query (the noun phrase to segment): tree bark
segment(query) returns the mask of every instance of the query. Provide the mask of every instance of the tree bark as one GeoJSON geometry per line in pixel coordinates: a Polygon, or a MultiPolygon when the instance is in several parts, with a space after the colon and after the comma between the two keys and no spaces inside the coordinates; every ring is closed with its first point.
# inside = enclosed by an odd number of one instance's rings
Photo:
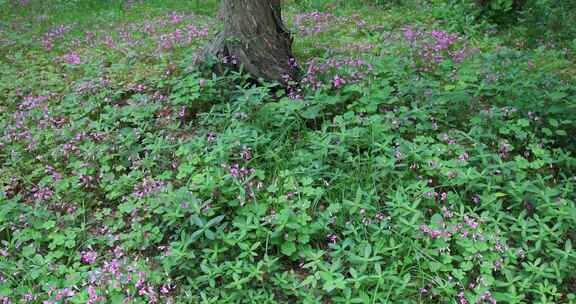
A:
{"type": "Polygon", "coordinates": [[[224,24],[224,28],[211,43],[205,47],[203,57],[216,57],[219,62],[216,67],[220,72],[228,66],[232,65],[237,67],[242,66],[243,71],[249,73],[252,77],[269,81],[277,81],[286,85],[288,79],[297,80],[300,72],[294,61],[292,53],[292,39],[289,32],[282,21],[280,0],[221,0],[221,13],[224,24]]]}

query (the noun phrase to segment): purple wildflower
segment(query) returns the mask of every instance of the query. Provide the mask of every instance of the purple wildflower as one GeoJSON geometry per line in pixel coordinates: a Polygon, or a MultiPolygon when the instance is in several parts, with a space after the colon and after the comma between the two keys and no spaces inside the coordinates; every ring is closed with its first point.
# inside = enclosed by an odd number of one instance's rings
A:
{"type": "Polygon", "coordinates": [[[82,263],[90,265],[95,263],[98,256],[98,253],[94,251],[84,251],[82,252],[81,253],[81,259],[82,263]]]}
{"type": "Polygon", "coordinates": [[[83,63],[81,59],[79,54],[75,52],[72,52],[65,54],[62,58],[65,63],[72,65],[79,65],[83,63]]]}

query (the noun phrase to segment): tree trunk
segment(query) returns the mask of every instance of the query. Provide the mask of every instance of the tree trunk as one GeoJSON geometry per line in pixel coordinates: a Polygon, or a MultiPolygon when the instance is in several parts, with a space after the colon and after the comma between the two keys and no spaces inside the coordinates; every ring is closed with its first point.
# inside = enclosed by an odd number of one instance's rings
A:
{"type": "Polygon", "coordinates": [[[242,66],[243,71],[249,73],[252,77],[269,81],[276,81],[286,84],[289,79],[296,80],[299,76],[299,70],[294,61],[292,54],[292,39],[282,20],[281,13],[281,0],[222,0],[221,7],[221,13],[225,27],[217,36],[204,50],[203,57],[216,57],[219,62],[216,67],[221,73],[225,67],[231,65],[237,67],[242,66]]]}

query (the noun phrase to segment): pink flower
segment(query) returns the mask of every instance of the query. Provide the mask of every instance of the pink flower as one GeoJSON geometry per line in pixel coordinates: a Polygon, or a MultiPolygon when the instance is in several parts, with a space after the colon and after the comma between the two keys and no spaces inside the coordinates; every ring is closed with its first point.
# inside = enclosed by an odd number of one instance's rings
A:
{"type": "Polygon", "coordinates": [[[70,52],[70,53],[65,54],[62,58],[65,63],[72,65],[79,65],[83,63],[78,53],[74,52],[70,52]]]}
{"type": "Polygon", "coordinates": [[[166,284],[162,285],[162,286],[160,290],[161,293],[165,295],[166,294],[171,293],[169,292],[175,288],[175,287],[169,284],[166,284]]]}
{"type": "Polygon", "coordinates": [[[215,133],[211,132],[209,133],[208,133],[207,137],[207,141],[209,142],[213,142],[215,141],[217,137],[215,133]]]}
{"type": "Polygon", "coordinates": [[[100,300],[100,298],[97,294],[96,289],[92,286],[90,285],[87,289],[87,291],[89,295],[89,300],[86,302],[91,304],[94,303],[100,300]]]}
{"type": "Polygon", "coordinates": [[[475,204],[479,204],[481,201],[481,199],[479,195],[474,195],[473,200],[473,201],[475,204]]]}
{"type": "Polygon", "coordinates": [[[328,241],[335,244],[338,238],[339,237],[335,234],[331,234],[327,236],[328,241]]]}
{"type": "Polygon", "coordinates": [[[28,303],[31,302],[36,301],[38,297],[32,294],[32,293],[29,293],[25,294],[23,298],[24,302],[28,303]]]}
{"type": "Polygon", "coordinates": [[[95,263],[98,256],[98,253],[94,251],[85,251],[81,253],[81,259],[82,263],[87,264],[93,264],[95,263]]]}
{"type": "Polygon", "coordinates": [[[335,76],[334,77],[332,83],[335,88],[339,88],[346,84],[346,83],[345,79],[341,78],[341,77],[337,75],[335,76]]]}
{"type": "Polygon", "coordinates": [[[244,148],[240,153],[240,154],[243,159],[243,160],[248,161],[252,158],[252,154],[251,153],[250,148],[244,148]]]}
{"type": "Polygon", "coordinates": [[[469,304],[469,303],[466,299],[463,291],[461,291],[458,295],[458,304],[469,304]]]}
{"type": "Polygon", "coordinates": [[[478,224],[475,220],[471,218],[466,215],[465,214],[464,219],[465,223],[471,228],[473,229],[477,229],[478,228],[478,224]]]}
{"type": "Polygon", "coordinates": [[[412,28],[409,27],[405,29],[403,35],[404,33],[404,37],[406,40],[407,41],[411,43],[414,41],[415,35],[415,34],[412,28]]]}
{"type": "Polygon", "coordinates": [[[139,275],[139,278],[135,285],[136,288],[138,289],[142,287],[144,285],[145,281],[145,274],[142,272],[141,272],[137,275],[139,275]]]}

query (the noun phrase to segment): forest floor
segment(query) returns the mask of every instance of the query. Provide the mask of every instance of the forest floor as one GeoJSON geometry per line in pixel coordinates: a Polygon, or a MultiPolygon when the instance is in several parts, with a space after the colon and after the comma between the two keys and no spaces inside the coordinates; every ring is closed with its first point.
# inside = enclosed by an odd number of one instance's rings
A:
{"type": "Polygon", "coordinates": [[[576,303],[576,193],[576,42],[530,44],[522,27],[501,28],[473,20],[442,1],[408,1],[401,5],[376,6],[324,1],[285,1],[284,18],[293,34],[295,58],[306,74],[301,84],[286,92],[273,84],[255,86],[239,73],[215,76],[192,65],[194,53],[218,32],[217,1],[148,0],[144,1],[12,1],[0,1],[0,303],[552,303],[576,303]]]}

